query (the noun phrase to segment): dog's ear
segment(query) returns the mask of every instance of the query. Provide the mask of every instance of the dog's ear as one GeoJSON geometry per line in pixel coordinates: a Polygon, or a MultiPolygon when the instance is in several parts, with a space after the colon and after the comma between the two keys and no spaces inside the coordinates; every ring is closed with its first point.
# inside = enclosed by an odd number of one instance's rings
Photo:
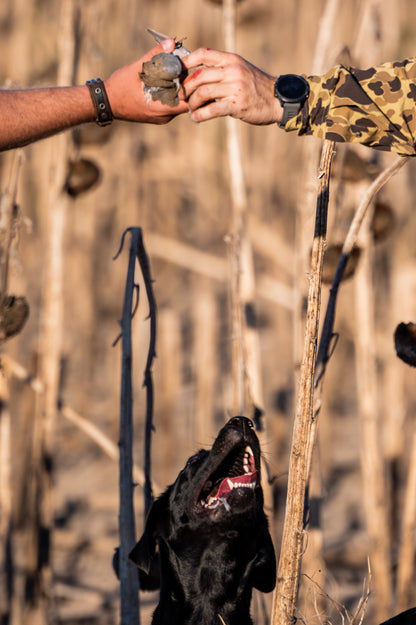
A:
{"type": "Polygon", "coordinates": [[[129,559],[133,562],[143,571],[148,575],[150,571],[151,560],[156,556],[156,540],[145,532],[135,546],[129,553],[129,559]]]}
{"type": "Polygon", "coordinates": [[[152,504],[147,517],[143,534],[139,541],[129,554],[129,558],[147,575],[151,574],[152,561],[156,558],[156,538],[162,534],[163,523],[166,519],[169,491],[167,491],[156,500],[152,504]]]}
{"type": "Polygon", "coordinates": [[[276,561],[274,548],[270,534],[267,525],[266,525],[262,531],[259,540],[257,556],[253,569],[253,586],[262,592],[270,592],[274,589],[276,582],[276,561]]]}

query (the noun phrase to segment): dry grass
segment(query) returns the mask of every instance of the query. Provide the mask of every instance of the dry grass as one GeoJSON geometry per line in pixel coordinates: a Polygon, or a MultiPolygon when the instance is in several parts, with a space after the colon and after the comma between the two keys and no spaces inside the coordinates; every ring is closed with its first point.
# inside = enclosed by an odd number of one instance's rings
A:
{"type": "MultiPolygon", "coordinates": [[[[120,350],[111,346],[118,332],[127,257],[113,263],[122,231],[128,226],[141,226],[151,260],[160,319],[155,374],[156,399],[153,456],[155,481],[163,487],[198,446],[208,445],[232,409],[231,326],[225,235],[230,231],[231,203],[224,120],[194,126],[186,116],[164,127],[114,125],[105,143],[94,143],[95,127],[75,140],[68,135],[70,159],[89,158],[101,168],[100,184],[66,203],[62,248],[62,301],[61,394],[65,405],[88,418],[110,441],[118,442],[120,350]]],[[[303,307],[297,307],[308,281],[303,261],[308,259],[313,236],[314,204],[311,209],[304,198],[310,184],[307,152],[316,150],[314,139],[288,136],[276,128],[243,126],[239,128],[248,207],[247,231],[252,241],[266,431],[263,449],[273,481],[269,512],[278,553],[281,536],[294,401],[297,384],[303,307]],[[296,231],[302,214],[302,245],[296,231]]],[[[342,623],[337,604],[354,614],[360,602],[370,546],[364,514],[355,354],[360,319],[354,319],[357,295],[354,276],[340,288],[335,330],[341,335],[326,375],[314,465],[320,480],[322,549],[326,578],[323,622],[342,623]]],[[[117,474],[114,463],[81,430],[58,413],[53,435],[55,531],[53,550],[55,623],[117,623],[118,587],[111,569],[112,547],[117,545],[117,474]]],[[[397,322],[416,320],[416,219],[413,205],[415,164],[411,162],[382,189],[381,197],[394,211],[394,225],[383,240],[375,243],[367,294],[375,310],[373,321],[375,382],[390,543],[392,547],[392,567],[396,567],[416,405],[414,371],[396,360],[392,336],[397,322]]],[[[145,26],[186,38],[186,47],[223,47],[221,7],[204,0],[111,0],[107,3],[91,0],[81,3],[79,47],[76,82],[107,73],[151,47],[145,26]]],[[[41,287],[47,268],[46,243],[50,218],[47,208],[51,171],[47,164],[62,138],[53,138],[24,149],[17,198],[24,220],[12,245],[9,270],[9,291],[29,298],[31,313],[23,332],[3,345],[5,354],[39,377],[40,329],[46,321],[41,287]]],[[[326,1],[322,0],[271,1],[245,0],[237,8],[236,50],[269,72],[310,72],[326,1]]],[[[58,79],[58,24],[61,2],[4,0],[0,7],[0,83],[17,85],[55,84],[58,79]]],[[[367,1],[340,2],[325,53],[333,62],[347,45],[361,64],[413,54],[415,6],[410,0],[384,0],[379,27],[379,43],[359,55],[363,32],[361,20],[367,1]]],[[[30,511],[27,487],[33,449],[35,393],[22,382],[9,376],[14,542],[17,569],[16,598],[21,597],[30,511]]],[[[337,147],[329,214],[328,244],[344,240],[346,215],[352,215],[369,180],[353,183],[345,176],[346,148],[337,147]]],[[[133,322],[134,376],[135,463],[142,466],[144,402],[142,380],[147,350],[146,306],[133,322]]],[[[395,158],[358,148],[353,152],[378,171],[387,167],[395,158]]],[[[1,185],[4,190],[10,175],[10,154],[0,155],[1,185]]],[[[370,594],[364,623],[374,624],[377,596],[370,594]]],[[[142,596],[143,624],[149,622],[153,596],[142,596]]],[[[142,523],[143,493],[137,487],[136,502],[138,532],[142,523]]],[[[307,577],[301,577],[300,598],[308,597],[307,577]]],[[[24,623],[17,601],[12,625],[24,623]]],[[[405,532],[409,532],[411,506],[407,505],[405,532]]],[[[416,604],[416,592],[410,588],[406,601],[416,604]]],[[[315,580],[315,572],[308,562],[308,575],[315,580]]],[[[323,288],[323,307],[329,293],[323,288]]]]}

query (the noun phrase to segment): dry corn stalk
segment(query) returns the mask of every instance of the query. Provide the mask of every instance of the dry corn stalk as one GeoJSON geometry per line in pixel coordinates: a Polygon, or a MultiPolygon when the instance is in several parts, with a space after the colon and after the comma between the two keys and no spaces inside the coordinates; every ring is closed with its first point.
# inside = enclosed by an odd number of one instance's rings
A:
{"type": "MultiPolygon", "coordinates": [[[[255,285],[251,243],[249,239],[246,226],[247,218],[247,194],[245,184],[238,121],[230,117],[225,120],[227,131],[227,143],[230,174],[230,185],[232,205],[232,231],[228,238],[230,249],[231,279],[232,342],[233,356],[233,379],[234,389],[233,414],[244,414],[250,409],[255,417],[263,413],[263,403],[257,328],[248,322],[249,310],[254,311],[255,285]]],[[[232,52],[235,47],[236,0],[223,0],[223,20],[225,49],[232,52]]]]}
{"type": "MultiPolygon", "coordinates": [[[[27,607],[26,620],[37,625],[50,619],[53,608],[53,600],[51,554],[54,518],[53,467],[55,424],[59,394],[63,317],[63,256],[67,198],[63,191],[65,180],[70,138],[67,134],[60,134],[51,141],[52,152],[50,164],[51,178],[49,189],[48,209],[49,213],[47,218],[48,226],[43,294],[42,325],[39,350],[40,360],[40,377],[45,381],[45,392],[39,399],[34,427],[33,444],[33,467],[32,474],[36,481],[32,486],[33,506],[37,511],[32,519],[31,536],[28,552],[30,561],[28,575],[28,582],[32,581],[34,590],[32,601],[27,607]]],[[[75,55],[75,20],[76,0],[64,0],[61,7],[61,27],[59,41],[58,85],[72,85],[75,55]]]]}
{"type": "Polygon", "coordinates": [[[304,537],[304,507],[309,468],[308,461],[310,454],[310,434],[314,419],[313,402],[314,375],[321,295],[322,268],[325,243],[329,194],[329,176],[334,147],[333,142],[325,142],[322,152],[320,167],[318,196],[311,264],[306,325],[302,363],[289,466],[288,490],[280,558],[278,567],[277,586],[275,593],[272,620],[273,625],[291,625],[294,618],[304,537]]]}

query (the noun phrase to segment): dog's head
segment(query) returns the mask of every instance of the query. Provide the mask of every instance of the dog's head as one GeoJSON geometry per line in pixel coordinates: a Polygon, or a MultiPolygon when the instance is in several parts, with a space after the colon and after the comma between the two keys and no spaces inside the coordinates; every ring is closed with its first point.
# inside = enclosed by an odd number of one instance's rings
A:
{"type": "MultiPolygon", "coordinates": [[[[260,447],[252,422],[244,417],[233,417],[220,431],[210,451],[202,450],[190,457],[174,483],[153,504],[147,518],[144,534],[130,554],[131,558],[143,572],[153,578],[160,556],[163,575],[164,560],[174,561],[192,561],[195,567],[207,551],[213,556],[227,545],[227,558],[237,560],[239,569],[250,566],[252,571],[250,584],[264,592],[272,590],[275,583],[275,556],[263,507],[263,495],[261,486],[260,447]],[[245,564],[241,565],[241,553],[244,553],[245,564]],[[160,553],[155,552],[158,544],[160,553]]],[[[141,585],[146,588],[146,576],[141,585]]]]}
{"type": "Polygon", "coordinates": [[[250,420],[243,417],[233,417],[220,431],[210,451],[202,450],[191,457],[173,485],[170,494],[172,504],[171,509],[172,520],[179,524],[188,523],[199,528],[206,526],[217,529],[230,524],[237,528],[241,523],[250,522],[252,516],[256,517],[262,509],[263,498],[260,480],[260,449],[258,440],[250,420]]]}

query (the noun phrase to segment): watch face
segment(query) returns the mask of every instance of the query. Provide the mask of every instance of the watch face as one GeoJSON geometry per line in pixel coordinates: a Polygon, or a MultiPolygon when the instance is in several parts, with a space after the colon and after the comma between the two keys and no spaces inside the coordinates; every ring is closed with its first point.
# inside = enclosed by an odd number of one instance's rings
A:
{"type": "Polygon", "coordinates": [[[308,94],[309,89],[308,84],[304,78],[293,74],[287,74],[279,77],[277,84],[278,95],[283,101],[290,102],[301,102],[308,94]]]}

